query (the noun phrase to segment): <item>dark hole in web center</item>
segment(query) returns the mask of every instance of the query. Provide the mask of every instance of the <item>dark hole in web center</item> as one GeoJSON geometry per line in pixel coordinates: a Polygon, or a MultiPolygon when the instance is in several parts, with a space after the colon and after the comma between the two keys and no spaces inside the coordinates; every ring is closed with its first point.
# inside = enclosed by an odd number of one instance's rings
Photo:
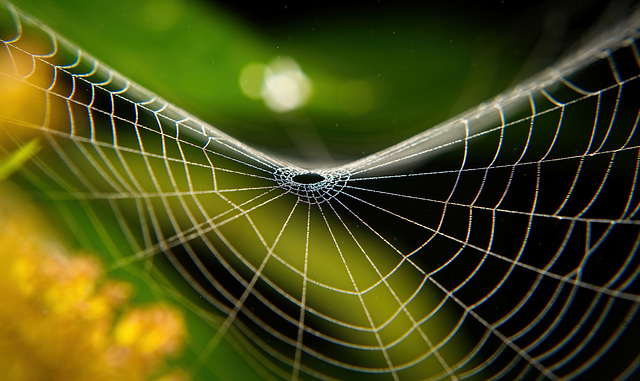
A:
{"type": "Polygon", "coordinates": [[[324,177],[318,174],[312,173],[304,173],[306,174],[301,174],[293,177],[293,181],[304,184],[314,184],[324,180],[324,177]]]}

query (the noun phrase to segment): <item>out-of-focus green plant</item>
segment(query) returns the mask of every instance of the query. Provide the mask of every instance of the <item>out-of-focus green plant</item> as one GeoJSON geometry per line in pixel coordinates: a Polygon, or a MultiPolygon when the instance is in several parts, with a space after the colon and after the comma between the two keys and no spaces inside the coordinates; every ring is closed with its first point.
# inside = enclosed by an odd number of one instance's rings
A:
{"type": "Polygon", "coordinates": [[[0,181],[4,180],[17,170],[27,161],[37,153],[40,148],[37,140],[32,140],[26,144],[16,151],[11,153],[5,158],[0,157],[0,181]]]}

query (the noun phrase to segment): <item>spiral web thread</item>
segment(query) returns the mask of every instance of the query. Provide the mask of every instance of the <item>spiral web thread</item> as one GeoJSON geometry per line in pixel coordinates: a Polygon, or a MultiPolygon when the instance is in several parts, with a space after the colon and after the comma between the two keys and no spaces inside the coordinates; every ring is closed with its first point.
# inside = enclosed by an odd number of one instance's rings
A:
{"type": "Polygon", "coordinates": [[[177,299],[217,329],[191,370],[205,368],[225,334],[249,351],[256,363],[266,364],[264,373],[280,378],[455,379],[565,379],[596,377],[624,379],[639,375],[640,240],[639,199],[636,191],[640,159],[638,123],[640,100],[639,18],[636,14],[564,61],[513,90],[454,119],[371,156],[337,168],[304,169],[256,151],[134,84],[8,4],[1,20],[0,74],[5,94],[15,87],[29,95],[29,112],[20,114],[8,105],[0,109],[0,147],[4,155],[36,137],[45,148],[21,171],[19,180],[56,204],[65,223],[82,235],[81,222],[68,211],[76,204],[103,235],[112,260],[109,269],[130,271],[146,279],[160,296],[177,299]],[[309,181],[300,180],[304,174],[316,174],[309,181]],[[192,293],[205,302],[193,302],[192,293]]]}

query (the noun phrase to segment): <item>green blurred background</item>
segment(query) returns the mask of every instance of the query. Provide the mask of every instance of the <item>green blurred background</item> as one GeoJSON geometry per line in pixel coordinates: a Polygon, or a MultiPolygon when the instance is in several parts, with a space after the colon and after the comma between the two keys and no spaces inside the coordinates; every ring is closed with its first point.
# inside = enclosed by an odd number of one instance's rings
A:
{"type": "Polygon", "coordinates": [[[371,153],[437,124],[497,94],[552,62],[602,10],[606,2],[586,1],[577,6],[573,2],[455,1],[446,4],[410,1],[365,1],[253,2],[245,1],[152,0],[95,2],[76,0],[17,0],[16,5],[40,19],[100,60],[164,98],[239,139],[267,150],[312,161],[343,161],[371,153]],[[312,94],[304,106],[288,112],[274,112],[262,100],[250,99],[238,86],[243,69],[252,64],[267,65],[279,57],[293,59],[312,84],[312,94]]]}
{"type": "MultiPolygon", "coordinates": [[[[570,2],[453,1],[446,5],[402,1],[314,2],[272,2],[256,5],[246,1],[153,0],[94,2],[75,0],[15,0],[15,4],[114,69],[199,118],[246,143],[280,155],[319,162],[340,162],[367,155],[433,126],[501,92],[550,64],[600,15],[606,1],[584,1],[579,7],[570,2]],[[269,107],[259,95],[248,95],[241,87],[243,71],[253,68],[265,76],[267,65],[275,71],[279,59],[293,64],[312,88],[307,102],[284,113],[269,107]]],[[[266,375],[243,354],[242,344],[224,342],[193,377],[197,379],[256,379],[266,375]]],[[[80,203],[75,211],[65,204],[71,231],[87,230],[85,237],[76,237],[77,246],[110,256],[106,251],[118,252],[118,239],[103,231],[90,231],[97,216],[90,216],[80,203]]],[[[184,309],[189,314],[190,336],[188,350],[178,363],[189,369],[214,333],[205,315],[199,315],[197,307],[184,309]]],[[[138,300],[154,299],[154,290],[173,280],[150,279],[148,273],[130,268],[113,273],[136,283],[138,300]]],[[[188,301],[177,296],[178,304],[188,301]]]]}

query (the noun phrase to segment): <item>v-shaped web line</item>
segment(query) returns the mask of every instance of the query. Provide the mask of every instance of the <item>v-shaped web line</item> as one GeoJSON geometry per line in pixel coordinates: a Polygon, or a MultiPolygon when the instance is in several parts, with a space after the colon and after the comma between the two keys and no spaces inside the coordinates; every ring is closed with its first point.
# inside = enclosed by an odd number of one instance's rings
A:
{"type": "Polygon", "coordinates": [[[147,280],[159,297],[173,299],[216,329],[202,346],[192,348],[198,355],[190,370],[196,375],[216,357],[223,338],[238,345],[272,377],[340,379],[364,376],[370,379],[569,379],[589,376],[626,379],[639,374],[640,348],[637,342],[640,275],[640,200],[636,191],[640,166],[640,92],[639,14],[633,14],[556,65],[498,97],[440,125],[372,155],[337,167],[302,167],[255,150],[136,85],[7,3],[1,20],[12,20],[10,25],[0,25],[0,92],[10,88],[31,95],[28,115],[0,105],[0,154],[6,154],[36,137],[46,147],[18,173],[17,182],[39,198],[51,201],[74,234],[87,234],[72,227],[87,218],[104,241],[109,271],[127,269],[147,280]]]}

